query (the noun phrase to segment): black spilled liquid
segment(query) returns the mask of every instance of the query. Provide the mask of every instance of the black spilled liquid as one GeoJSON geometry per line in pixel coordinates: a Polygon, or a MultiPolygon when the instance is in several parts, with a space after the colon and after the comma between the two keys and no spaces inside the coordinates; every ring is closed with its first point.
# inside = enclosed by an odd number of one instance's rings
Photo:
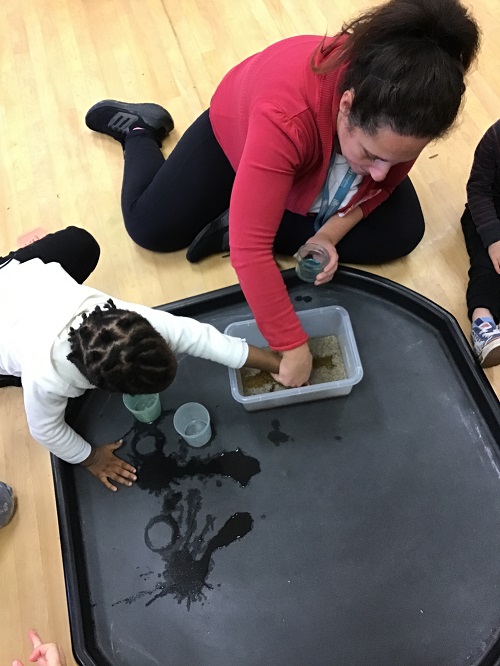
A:
{"type": "Polygon", "coordinates": [[[198,489],[191,489],[184,498],[181,492],[172,493],[165,497],[161,513],[151,519],[145,528],[145,543],[148,548],[161,556],[165,566],[163,573],[158,576],[164,580],[155,585],[154,589],[142,591],[112,605],[123,603],[129,604],[145,596],[152,597],[147,601],[146,606],[167,595],[173,596],[179,604],[185,601],[188,611],[193,602],[201,601],[206,598],[205,590],[210,590],[214,587],[207,583],[208,576],[214,565],[212,557],[215,551],[229,545],[249,533],[253,525],[253,520],[249,512],[239,512],[232,515],[216,533],[209,538],[214,526],[215,518],[211,515],[206,516],[202,530],[198,530],[197,517],[202,505],[201,494],[198,489]],[[158,532],[154,531],[158,527],[163,528],[158,532]],[[165,533],[168,537],[165,543],[165,533]]]}
{"type": "Polygon", "coordinates": [[[285,433],[280,430],[280,423],[277,419],[273,419],[271,423],[272,429],[268,434],[268,438],[275,446],[279,446],[279,445],[288,441],[291,439],[289,435],[285,433]]]}
{"type": "MultiPolygon", "coordinates": [[[[167,437],[160,427],[171,412],[166,412],[153,424],[136,423],[123,437],[124,442],[131,444],[130,462],[138,469],[136,486],[157,496],[163,495],[162,511],[147,523],[144,537],[147,548],[160,556],[164,566],[153,589],[141,591],[113,604],[130,603],[149,596],[146,606],[163,597],[171,596],[180,604],[185,602],[188,610],[194,602],[204,601],[207,591],[214,588],[206,581],[215,564],[214,555],[218,549],[228,546],[249,533],[253,526],[253,520],[249,512],[238,512],[231,515],[216,531],[217,517],[208,513],[200,520],[203,501],[201,489],[191,487],[193,479],[204,481],[217,477],[215,485],[221,488],[224,479],[232,480],[245,488],[253,476],[261,472],[260,461],[238,449],[199,457],[201,451],[195,453],[184,444],[176,442],[176,452],[164,453],[167,437]]],[[[145,583],[152,572],[148,571],[140,576],[145,583]]]]}
{"type": "Polygon", "coordinates": [[[188,458],[188,451],[186,445],[181,445],[179,451],[165,455],[164,448],[167,442],[165,433],[159,428],[163,419],[163,415],[160,420],[152,424],[145,424],[137,423],[123,437],[124,442],[130,441],[132,452],[130,456],[130,461],[137,470],[137,486],[159,496],[173,484],[184,478],[206,477],[210,478],[216,476],[230,478],[245,487],[253,476],[260,472],[260,464],[258,460],[244,453],[239,449],[219,453],[212,456],[188,458]],[[144,454],[140,452],[140,441],[146,437],[154,440],[154,446],[151,453],[144,454]]]}

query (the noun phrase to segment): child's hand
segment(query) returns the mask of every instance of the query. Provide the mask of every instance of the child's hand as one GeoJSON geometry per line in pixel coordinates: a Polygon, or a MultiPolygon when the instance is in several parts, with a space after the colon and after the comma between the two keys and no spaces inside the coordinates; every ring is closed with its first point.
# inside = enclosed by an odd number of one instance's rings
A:
{"type": "Polygon", "coordinates": [[[106,444],[102,446],[93,448],[89,457],[81,463],[85,467],[95,476],[108,488],[113,491],[117,491],[117,487],[112,484],[109,479],[116,481],[121,484],[131,486],[133,481],[136,481],[136,469],[121,459],[114,455],[114,451],[122,445],[124,441],[120,441],[106,444]]]}
{"type": "Polygon", "coordinates": [[[488,246],[488,252],[496,272],[500,275],[500,240],[488,246]]]}
{"type": "MultiPolygon", "coordinates": [[[[36,631],[30,630],[29,635],[34,649],[30,657],[30,662],[35,663],[39,666],[66,666],[66,662],[63,650],[59,646],[54,643],[50,643],[42,644],[42,642],[36,631]]],[[[22,662],[15,659],[11,666],[23,666],[22,662]]]]}

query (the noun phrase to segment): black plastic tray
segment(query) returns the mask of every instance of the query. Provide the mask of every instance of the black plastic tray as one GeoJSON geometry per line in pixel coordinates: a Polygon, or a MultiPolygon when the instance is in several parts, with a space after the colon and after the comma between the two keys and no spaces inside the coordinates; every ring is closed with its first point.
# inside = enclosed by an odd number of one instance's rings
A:
{"type": "MultiPolygon", "coordinates": [[[[121,403],[121,396],[94,391],[71,403],[66,416],[74,428],[94,444],[125,438],[120,455],[138,466],[139,480],[134,487],[111,493],[81,467],[53,462],[73,645],[76,660],[85,666],[123,665],[200,666],[463,666],[500,664],[500,413],[498,401],[453,317],[431,302],[394,283],[357,270],[342,268],[332,283],[318,289],[300,282],[289,270],[284,276],[297,310],[339,304],[349,311],[365,374],[349,396],[250,413],[231,398],[227,368],[198,359],[182,357],[174,385],[162,395],[162,420],[150,426],[135,423],[121,403]],[[172,412],[188,399],[204,403],[211,413],[215,433],[208,447],[196,450],[182,445],[172,426],[172,412]]],[[[222,330],[231,321],[252,317],[238,286],[175,303],[164,309],[213,323],[222,330]]]]}

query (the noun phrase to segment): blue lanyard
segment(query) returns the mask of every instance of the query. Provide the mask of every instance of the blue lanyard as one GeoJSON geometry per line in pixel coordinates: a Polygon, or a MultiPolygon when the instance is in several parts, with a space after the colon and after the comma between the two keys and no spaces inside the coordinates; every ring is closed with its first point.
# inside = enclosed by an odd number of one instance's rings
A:
{"type": "Polygon", "coordinates": [[[333,214],[337,212],[350,189],[355,179],[357,174],[352,171],[350,167],[348,169],[337,190],[334,195],[333,199],[329,202],[330,195],[328,186],[331,172],[335,161],[336,153],[334,152],[331,159],[325,183],[323,189],[320,209],[316,217],[314,224],[315,231],[318,231],[333,214]]]}

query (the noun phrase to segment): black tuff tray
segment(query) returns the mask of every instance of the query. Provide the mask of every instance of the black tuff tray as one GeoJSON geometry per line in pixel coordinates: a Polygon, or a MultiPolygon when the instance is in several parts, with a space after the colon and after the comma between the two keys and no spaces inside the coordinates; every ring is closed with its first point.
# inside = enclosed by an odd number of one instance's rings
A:
{"type": "MultiPolygon", "coordinates": [[[[123,665],[200,666],[466,666],[500,664],[500,413],[498,401],[453,317],[430,301],[390,281],[354,269],[342,268],[331,284],[318,288],[300,282],[290,270],[284,277],[297,310],[339,304],[349,311],[365,375],[349,396],[249,413],[231,398],[227,368],[189,356],[180,359],[179,374],[171,388],[162,394],[163,415],[153,426],[135,423],[118,396],[93,390],[68,406],[67,421],[94,445],[124,438],[120,455],[138,467],[138,484],[112,494],[85,470],[53,458],[53,463],[74,655],[83,666],[123,665]],[[214,435],[203,449],[187,448],[173,430],[172,413],[181,403],[192,400],[204,403],[211,413],[214,435]]],[[[238,286],[171,304],[163,309],[212,323],[222,331],[230,321],[252,317],[238,286]]]]}

